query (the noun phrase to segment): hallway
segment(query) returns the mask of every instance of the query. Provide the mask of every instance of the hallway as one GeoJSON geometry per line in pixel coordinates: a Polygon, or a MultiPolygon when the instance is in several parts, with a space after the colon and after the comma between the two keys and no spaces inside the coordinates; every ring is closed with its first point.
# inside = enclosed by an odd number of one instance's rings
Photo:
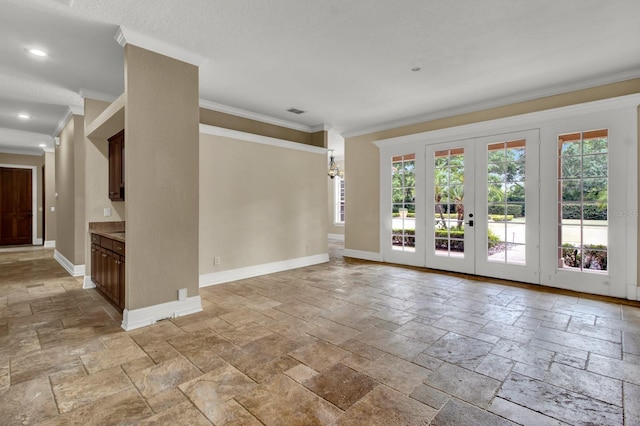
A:
{"type": "Polygon", "coordinates": [[[560,425],[565,424],[640,425],[640,304],[514,284],[509,285],[404,267],[343,259],[339,244],[331,243],[330,263],[200,289],[204,311],[129,332],[120,329],[121,315],[93,290],[82,290],[81,279],[71,278],[53,259],[53,249],[0,249],[0,423],[58,425],[116,424],[355,425],[560,425]]]}

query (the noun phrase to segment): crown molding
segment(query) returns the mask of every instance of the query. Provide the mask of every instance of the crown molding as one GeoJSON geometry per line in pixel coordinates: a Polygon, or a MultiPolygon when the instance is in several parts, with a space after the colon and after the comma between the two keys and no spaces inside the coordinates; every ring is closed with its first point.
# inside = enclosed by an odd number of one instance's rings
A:
{"type": "Polygon", "coordinates": [[[482,102],[439,111],[432,113],[384,123],[378,125],[343,133],[344,138],[353,137],[413,125],[475,112],[514,104],[552,96],[564,94],[580,90],[588,89],[608,84],[616,83],[637,78],[640,78],[640,68],[634,68],[621,72],[565,84],[551,86],[543,89],[525,92],[510,96],[498,98],[482,102]]]}
{"type": "Polygon", "coordinates": [[[178,60],[199,67],[208,59],[206,57],[171,44],[164,42],[122,26],[120,26],[113,37],[119,45],[123,47],[127,44],[131,44],[178,60]]]}
{"type": "Polygon", "coordinates": [[[85,99],[87,98],[107,102],[112,102],[119,97],[111,94],[96,91],[88,89],[81,88],[78,93],[81,98],[85,99]]]}
{"type": "Polygon", "coordinates": [[[234,107],[202,99],[201,98],[198,105],[202,108],[224,113],[265,123],[287,128],[304,132],[311,133],[313,128],[309,126],[284,120],[234,107]]]}
{"type": "Polygon", "coordinates": [[[328,131],[332,129],[332,126],[331,126],[327,124],[322,124],[316,126],[310,127],[310,132],[314,133],[315,132],[324,131],[328,131]]]}
{"type": "Polygon", "coordinates": [[[267,145],[317,154],[322,154],[326,155],[327,149],[310,145],[254,134],[220,127],[203,124],[200,124],[199,129],[200,133],[224,137],[239,140],[267,145]]]}
{"type": "Polygon", "coordinates": [[[71,110],[72,115],[75,115],[84,116],[84,105],[80,106],[74,105],[70,105],[69,108],[70,112],[71,110]]]}
{"type": "Polygon", "coordinates": [[[65,115],[60,119],[56,128],[52,134],[52,137],[57,137],[66,125],[73,115],[73,110],[69,107],[65,115]]]}

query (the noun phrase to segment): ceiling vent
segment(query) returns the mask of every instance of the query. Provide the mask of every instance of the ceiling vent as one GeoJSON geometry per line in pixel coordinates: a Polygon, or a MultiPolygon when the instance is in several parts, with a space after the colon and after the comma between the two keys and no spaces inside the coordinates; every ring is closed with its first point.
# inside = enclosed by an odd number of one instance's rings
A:
{"type": "Polygon", "coordinates": [[[293,107],[292,107],[293,108],[290,108],[286,111],[299,115],[304,113],[307,112],[293,107]]]}

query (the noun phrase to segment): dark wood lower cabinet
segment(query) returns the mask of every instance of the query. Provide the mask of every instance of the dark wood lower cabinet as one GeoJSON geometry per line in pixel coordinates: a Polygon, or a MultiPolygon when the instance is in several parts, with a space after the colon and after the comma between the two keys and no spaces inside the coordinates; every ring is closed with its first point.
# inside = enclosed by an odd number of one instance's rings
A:
{"type": "Polygon", "coordinates": [[[115,306],[122,311],[125,306],[125,244],[119,241],[95,234],[91,234],[92,243],[91,250],[91,279],[95,284],[97,290],[115,306]]]}

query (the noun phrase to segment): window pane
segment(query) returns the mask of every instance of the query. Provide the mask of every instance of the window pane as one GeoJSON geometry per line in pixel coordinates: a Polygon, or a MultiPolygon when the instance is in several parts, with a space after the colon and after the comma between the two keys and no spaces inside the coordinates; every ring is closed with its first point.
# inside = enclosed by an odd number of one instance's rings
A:
{"type": "Polygon", "coordinates": [[[505,181],[509,182],[520,181],[525,181],[525,163],[520,161],[516,162],[511,162],[507,163],[505,181]]]}
{"type": "Polygon", "coordinates": [[[562,204],[562,223],[570,223],[564,220],[576,220],[580,221],[582,218],[582,205],[578,203],[572,203],[568,204],[562,204]]]}
{"type": "Polygon", "coordinates": [[[578,178],[581,176],[582,170],[582,166],[581,157],[565,157],[560,160],[562,165],[561,170],[561,178],[565,179],[578,178]]]}
{"type": "Polygon", "coordinates": [[[561,201],[565,202],[572,201],[581,201],[581,180],[565,180],[561,182],[562,192],[561,201]]]}
{"type": "Polygon", "coordinates": [[[562,141],[562,136],[558,139],[560,139],[560,148],[561,156],[565,157],[568,156],[572,156],[581,155],[581,140],[576,140],[562,141]]]}
{"type": "Polygon", "coordinates": [[[590,155],[583,157],[583,177],[607,177],[607,155],[590,155]]]}
{"type": "Polygon", "coordinates": [[[392,202],[395,203],[402,203],[403,199],[404,190],[400,188],[396,188],[392,189],[392,202]]]}
{"type": "Polygon", "coordinates": [[[408,187],[403,190],[403,201],[406,203],[414,203],[415,201],[415,187],[408,187]]]}
{"type": "Polygon", "coordinates": [[[587,202],[592,201],[599,201],[601,200],[606,203],[607,199],[607,179],[606,178],[602,179],[583,179],[583,201],[587,202]]]}
{"type": "Polygon", "coordinates": [[[606,271],[607,269],[608,254],[606,250],[606,246],[597,245],[595,246],[586,246],[582,251],[583,254],[582,265],[583,268],[589,270],[602,271],[606,271]],[[599,248],[605,248],[603,250],[599,248]]]}
{"type": "Polygon", "coordinates": [[[516,182],[511,184],[507,190],[507,200],[509,203],[520,202],[524,201],[525,195],[525,186],[524,182],[516,182]]]}
{"type": "Polygon", "coordinates": [[[561,258],[558,264],[560,268],[589,272],[606,271],[608,266],[608,223],[607,219],[608,201],[608,130],[599,130],[562,135],[558,137],[560,181],[558,198],[559,204],[558,214],[559,228],[559,251],[561,258]]]}
{"type": "Polygon", "coordinates": [[[604,153],[608,151],[608,146],[606,138],[598,138],[596,139],[592,139],[584,140],[583,145],[583,154],[604,153]]]}

